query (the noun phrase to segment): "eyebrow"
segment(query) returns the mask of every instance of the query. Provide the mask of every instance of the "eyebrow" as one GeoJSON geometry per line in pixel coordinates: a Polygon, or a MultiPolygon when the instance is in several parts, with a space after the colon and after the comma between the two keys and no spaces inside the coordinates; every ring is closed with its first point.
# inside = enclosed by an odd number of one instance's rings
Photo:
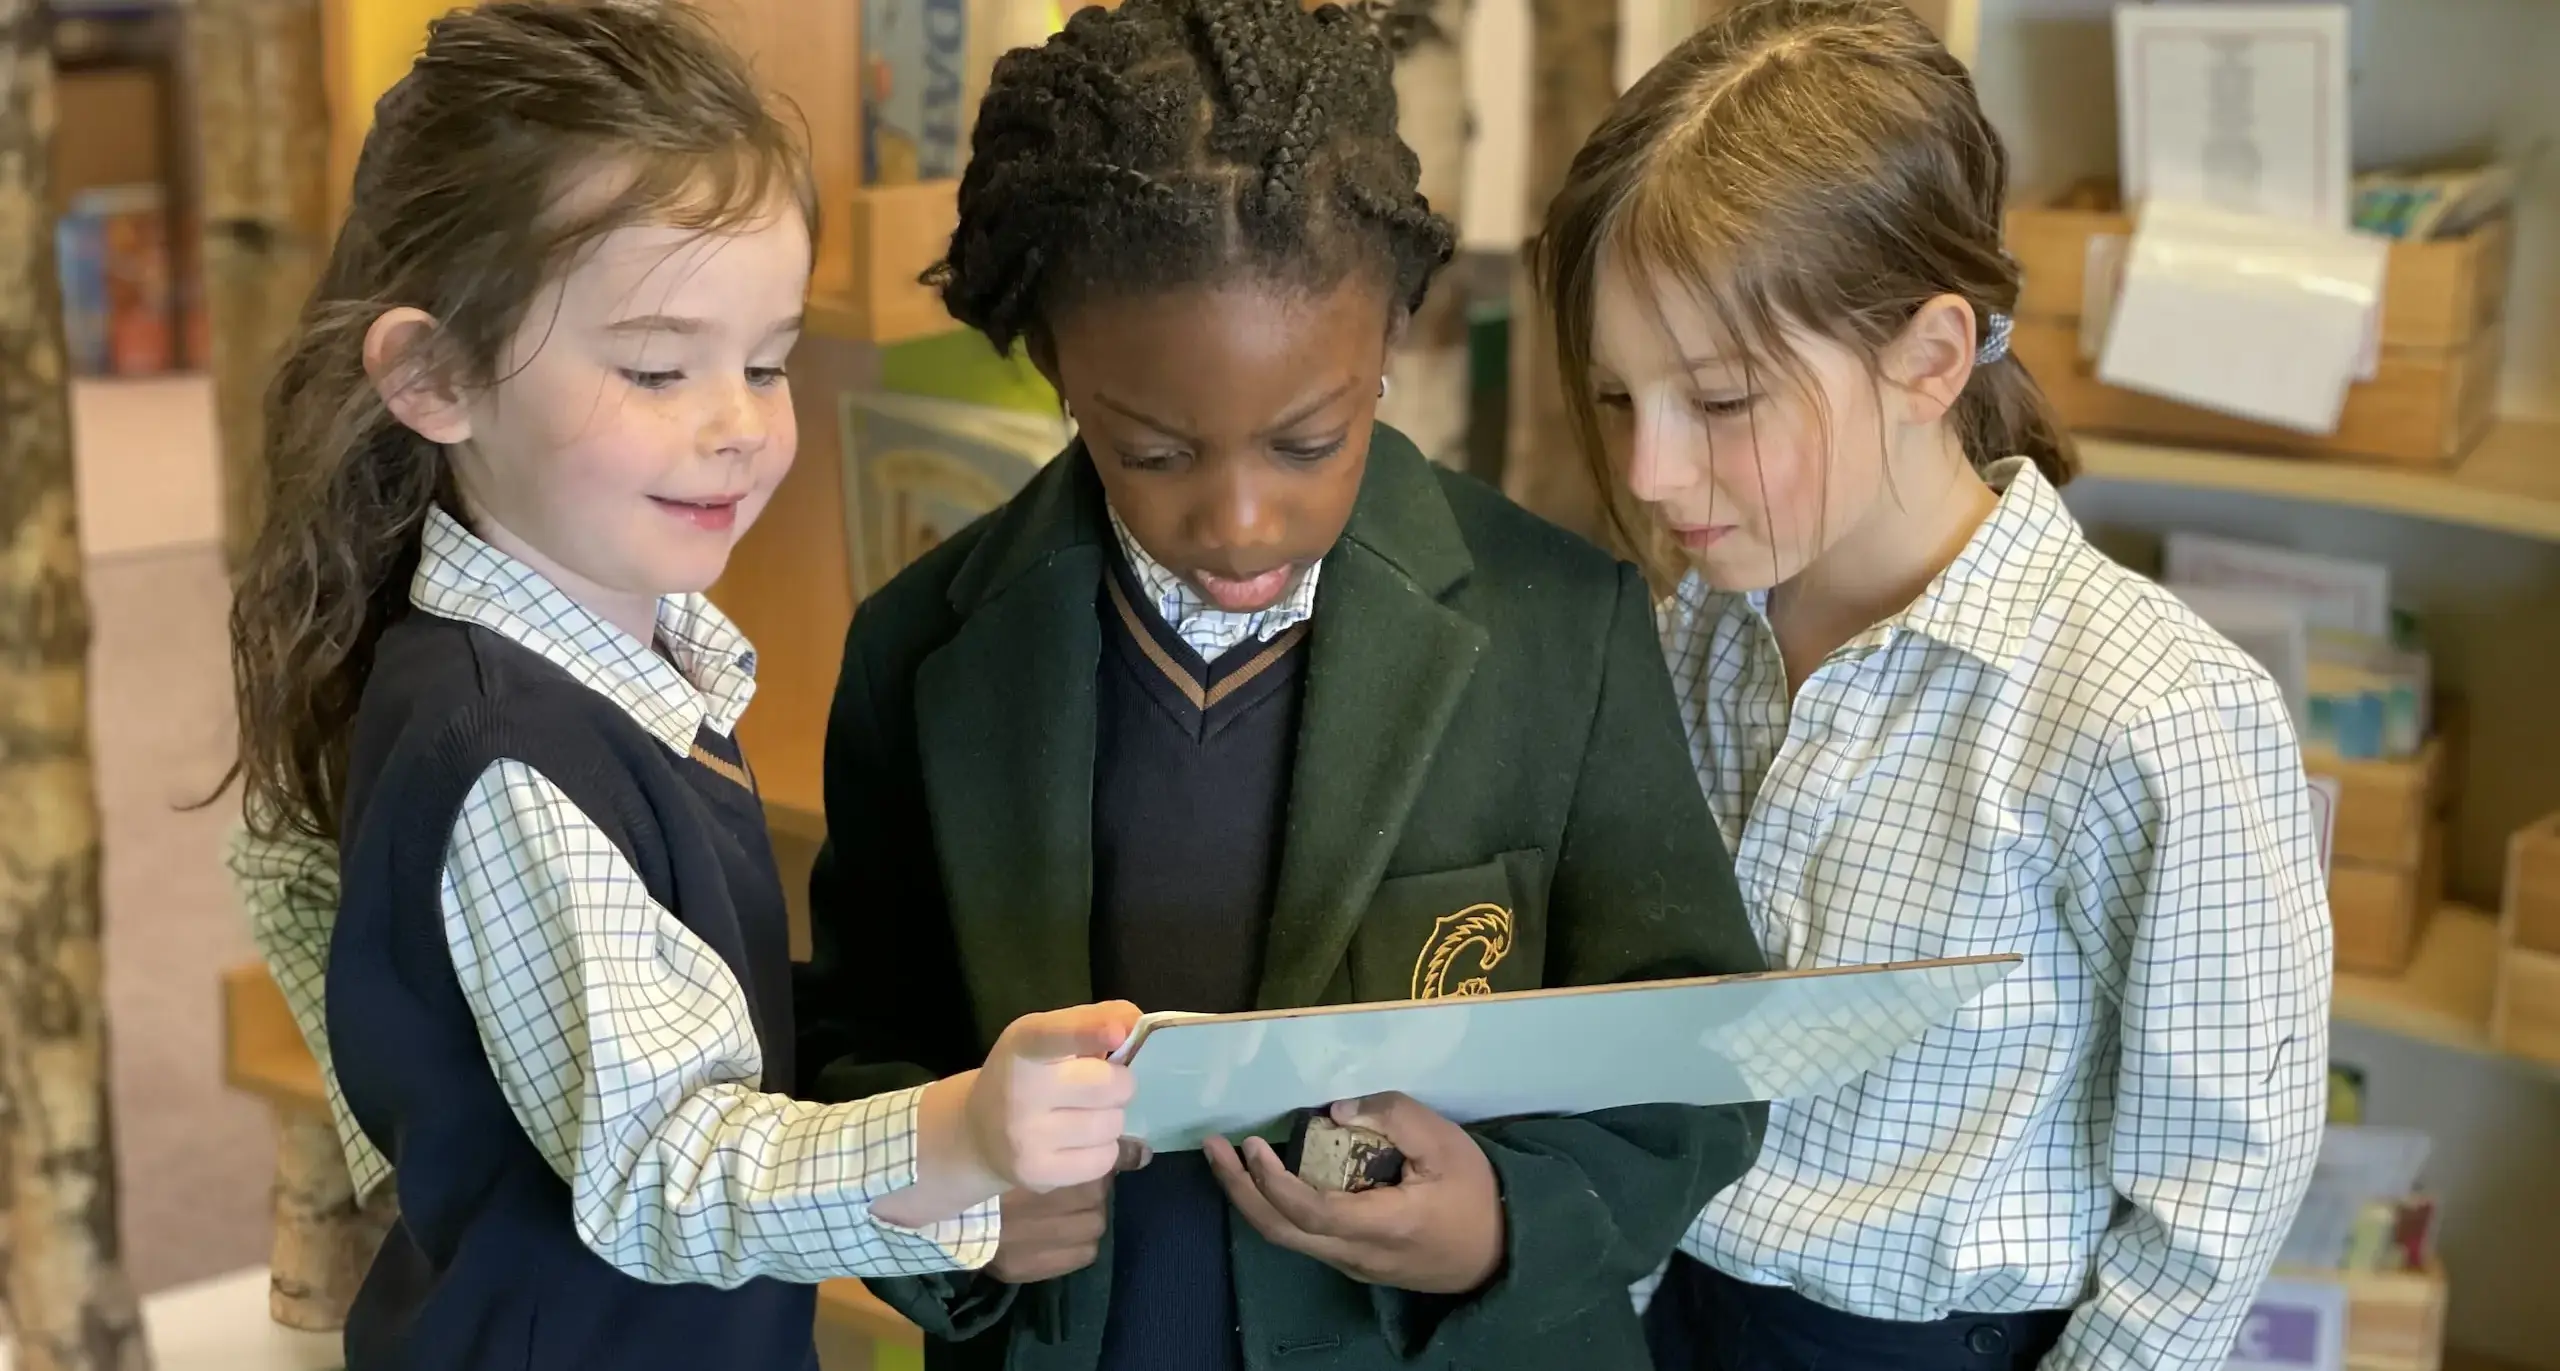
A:
{"type": "MultiPolygon", "coordinates": [[[[715,331],[715,326],[709,321],[698,317],[652,314],[619,320],[607,326],[607,331],[614,334],[667,333],[683,336],[693,336],[715,331]]],[[[795,315],[777,323],[765,333],[767,337],[802,331],[805,316],[795,315]]]]}
{"type": "MultiPolygon", "coordinates": [[[[1352,380],[1346,380],[1334,388],[1298,407],[1268,427],[1264,434],[1280,432],[1300,423],[1335,402],[1357,383],[1352,380]]],[[[1098,402],[1127,418],[1172,437],[1189,440],[1194,437],[1176,426],[1157,419],[1097,391],[1095,397],[1098,402]]]]}

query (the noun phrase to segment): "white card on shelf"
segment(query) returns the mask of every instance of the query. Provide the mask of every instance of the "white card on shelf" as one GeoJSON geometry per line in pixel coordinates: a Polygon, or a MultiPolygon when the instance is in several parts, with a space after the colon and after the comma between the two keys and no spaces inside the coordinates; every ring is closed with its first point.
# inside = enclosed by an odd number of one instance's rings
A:
{"type": "Polygon", "coordinates": [[[2186,4],[2120,4],[2115,12],[2122,192],[2128,206],[2163,198],[2344,229],[2349,222],[2352,193],[2349,144],[2350,21],[2347,6],[2335,4],[2186,4]]]}
{"type": "Polygon", "coordinates": [[[2378,238],[2262,216],[2235,214],[2196,204],[2152,199],[2143,208],[2098,370],[2105,383],[2312,434],[2334,432],[2379,305],[2388,244],[2378,238]]]}

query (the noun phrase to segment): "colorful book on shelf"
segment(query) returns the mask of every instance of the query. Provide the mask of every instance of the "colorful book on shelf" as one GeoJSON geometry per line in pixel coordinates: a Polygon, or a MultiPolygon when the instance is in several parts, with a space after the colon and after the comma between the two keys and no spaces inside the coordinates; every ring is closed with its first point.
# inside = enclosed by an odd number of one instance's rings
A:
{"type": "Polygon", "coordinates": [[[862,0],[863,62],[861,81],[864,178],[867,184],[899,184],[956,177],[965,159],[976,109],[997,59],[1009,49],[1037,45],[1064,26],[1067,7],[1055,0],[862,0]]]}

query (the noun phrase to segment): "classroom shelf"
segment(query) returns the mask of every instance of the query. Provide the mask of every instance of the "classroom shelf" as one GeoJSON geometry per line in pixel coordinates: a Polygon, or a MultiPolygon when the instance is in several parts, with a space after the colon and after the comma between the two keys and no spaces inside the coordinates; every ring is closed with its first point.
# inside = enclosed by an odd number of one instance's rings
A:
{"type": "MultiPolygon", "coordinates": [[[[2332,1019],[2438,1046],[2481,1055],[2500,1056],[2487,1030],[2500,946],[2496,915],[2457,905],[2439,906],[2408,969],[2396,977],[2341,972],[2336,979],[2332,1019]]],[[[2527,1070],[2550,1072],[2552,1068],[2515,1058],[2527,1070]]]]}
{"type": "Polygon", "coordinates": [[[2089,477],[2135,483],[2230,491],[2371,510],[2560,543],[2560,424],[2530,421],[2501,422],[2469,457],[2445,472],[2183,448],[2089,435],[2080,437],[2080,449],[2089,477]]]}

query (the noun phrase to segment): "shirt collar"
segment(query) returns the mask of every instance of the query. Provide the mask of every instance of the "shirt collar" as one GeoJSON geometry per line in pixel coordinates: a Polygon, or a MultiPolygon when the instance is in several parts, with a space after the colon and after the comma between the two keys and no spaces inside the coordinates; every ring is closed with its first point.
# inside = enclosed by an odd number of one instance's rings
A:
{"type": "MultiPolygon", "coordinates": [[[[2011,457],[1985,467],[1984,478],[2000,497],[1954,561],[1937,575],[1910,605],[1861,637],[1876,642],[1898,631],[1909,631],[1964,652],[2005,673],[2031,636],[2044,599],[2064,564],[2081,542],[2079,525],[2029,458],[2011,457]]],[[[1657,624],[1666,635],[1693,631],[1718,596],[1694,569],[1657,606],[1657,624]]],[[[1734,597],[1765,620],[1767,591],[1734,597]]]]}
{"type": "Polygon", "coordinates": [[[1106,505],[1113,534],[1138,584],[1164,623],[1205,660],[1212,660],[1246,636],[1266,642],[1312,617],[1323,560],[1309,566],[1282,600],[1267,608],[1247,613],[1224,611],[1215,607],[1176,574],[1161,565],[1140,546],[1117,513],[1106,505]]]}
{"type": "Polygon", "coordinates": [[[662,597],[655,626],[666,657],[583,607],[536,571],[477,537],[440,507],[431,510],[422,534],[422,557],[411,587],[411,602],[422,611],[487,628],[549,661],[613,702],[676,754],[689,753],[703,724],[724,735],[731,733],[754,693],[755,653],[747,638],[701,594],[662,597]]]}
{"type": "Polygon", "coordinates": [[[1933,580],[1913,603],[1887,623],[1946,644],[2006,673],[2031,637],[2043,604],[2057,576],[2082,541],[2079,527],[2056,491],[2026,457],[2008,457],[1986,467],[1982,475],[2000,498],[1955,560],[1933,580]]]}

